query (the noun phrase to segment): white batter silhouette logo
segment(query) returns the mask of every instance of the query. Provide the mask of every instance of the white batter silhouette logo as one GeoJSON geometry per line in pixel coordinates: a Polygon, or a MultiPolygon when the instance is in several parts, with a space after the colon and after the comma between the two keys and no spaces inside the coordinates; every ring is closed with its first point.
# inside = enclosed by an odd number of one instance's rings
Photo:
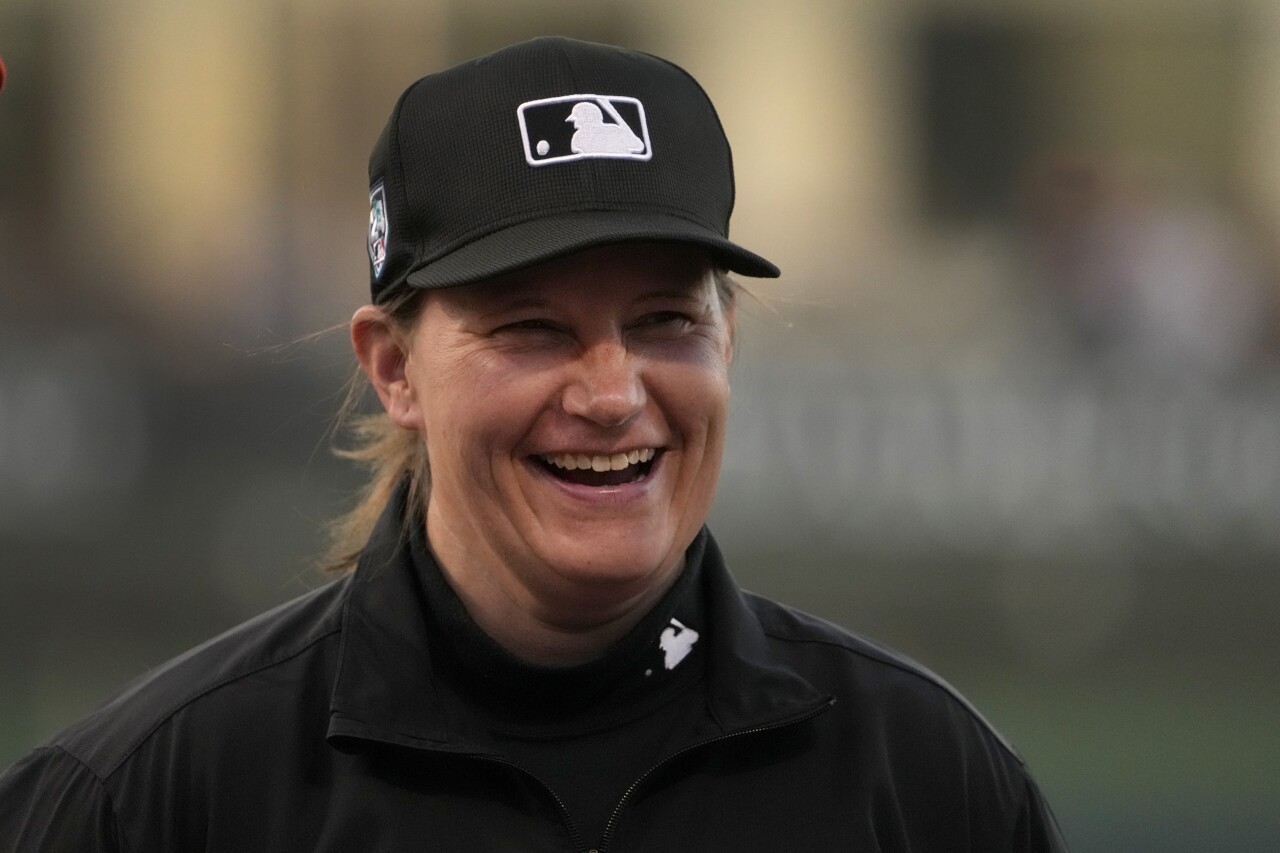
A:
{"type": "Polygon", "coordinates": [[[594,158],[648,161],[653,156],[643,104],[637,99],[628,97],[580,94],[538,100],[521,104],[517,111],[527,164],[537,166],[594,158]]]}
{"type": "Polygon", "coordinates": [[[676,619],[673,618],[661,634],[659,642],[660,647],[664,653],[664,665],[667,670],[672,670],[687,657],[700,636],[697,631],[684,625],[676,619]]]}
{"type": "Polygon", "coordinates": [[[575,154],[614,156],[642,153],[645,149],[645,143],[618,117],[615,123],[606,124],[599,105],[589,102],[580,102],[575,105],[566,121],[572,123],[576,129],[571,141],[571,149],[575,154]]]}

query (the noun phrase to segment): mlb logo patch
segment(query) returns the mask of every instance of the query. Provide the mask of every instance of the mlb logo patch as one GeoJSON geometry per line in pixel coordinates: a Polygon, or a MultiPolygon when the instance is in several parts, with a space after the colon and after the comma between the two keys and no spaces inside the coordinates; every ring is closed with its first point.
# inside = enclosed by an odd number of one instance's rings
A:
{"type": "Polygon", "coordinates": [[[647,161],[653,156],[644,108],[639,100],[630,97],[581,94],[542,99],[521,104],[517,111],[526,160],[532,167],[591,158],[626,159],[647,161]]]}
{"type": "Polygon", "coordinates": [[[372,265],[374,279],[380,277],[387,258],[387,243],[389,232],[389,223],[387,215],[384,185],[380,182],[370,191],[370,212],[368,232],[368,253],[372,265]]]}

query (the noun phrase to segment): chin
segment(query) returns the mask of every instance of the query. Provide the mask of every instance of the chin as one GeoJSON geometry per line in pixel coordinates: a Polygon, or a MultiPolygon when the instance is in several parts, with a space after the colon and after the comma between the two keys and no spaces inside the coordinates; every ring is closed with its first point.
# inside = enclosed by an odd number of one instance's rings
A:
{"type": "Polygon", "coordinates": [[[586,542],[579,534],[571,547],[551,550],[544,558],[557,575],[574,584],[584,586],[598,586],[605,590],[636,585],[646,586],[659,583],[680,564],[686,546],[661,550],[651,547],[637,547],[635,538],[628,538],[626,542],[613,545],[598,540],[586,542]]]}

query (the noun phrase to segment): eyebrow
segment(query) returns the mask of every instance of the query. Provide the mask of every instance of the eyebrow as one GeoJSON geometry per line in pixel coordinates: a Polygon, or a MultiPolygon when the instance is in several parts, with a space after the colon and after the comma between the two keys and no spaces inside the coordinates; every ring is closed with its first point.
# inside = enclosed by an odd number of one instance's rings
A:
{"type": "Polygon", "coordinates": [[[490,317],[495,315],[528,309],[540,309],[548,307],[553,304],[552,300],[536,295],[521,295],[507,298],[499,298],[488,301],[488,305],[479,308],[479,313],[485,317],[490,317]]]}
{"type": "MultiPolygon", "coordinates": [[[[478,314],[485,319],[500,315],[527,310],[537,310],[555,307],[556,301],[537,294],[514,294],[509,296],[502,295],[490,300],[480,298],[476,299],[478,314]]],[[[634,299],[635,304],[640,304],[663,301],[700,302],[701,298],[696,286],[672,286],[645,291],[634,299]]]]}
{"type": "Polygon", "coordinates": [[[700,301],[700,294],[698,285],[691,285],[687,286],[679,286],[646,292],[637,298],[635,302],[642,302],[666,300],[700,301]]]}

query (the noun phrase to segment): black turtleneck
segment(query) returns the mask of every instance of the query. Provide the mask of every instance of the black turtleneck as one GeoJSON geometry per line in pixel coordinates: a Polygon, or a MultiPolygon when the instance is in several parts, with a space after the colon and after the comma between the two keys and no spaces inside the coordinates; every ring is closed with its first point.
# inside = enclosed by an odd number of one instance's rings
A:
{"type": "Polygon", "coordinates": [[[410,549],[423,589],[434,673],[468,701],[501,754],[543,782],[568,811],[585,844],[593,847],[602,837],[612,812],[632,784],[661,759],[672,753],[707,715],[703,682],[707,630],[699,576],[707,536],[703,530],[687,550],[684,570],[664,596],[636,626],[593,661],[565,668],[530,664],[515,657],[481,630],[446,580],[426,542],[421,525],[415,525],[410,549]]]}

